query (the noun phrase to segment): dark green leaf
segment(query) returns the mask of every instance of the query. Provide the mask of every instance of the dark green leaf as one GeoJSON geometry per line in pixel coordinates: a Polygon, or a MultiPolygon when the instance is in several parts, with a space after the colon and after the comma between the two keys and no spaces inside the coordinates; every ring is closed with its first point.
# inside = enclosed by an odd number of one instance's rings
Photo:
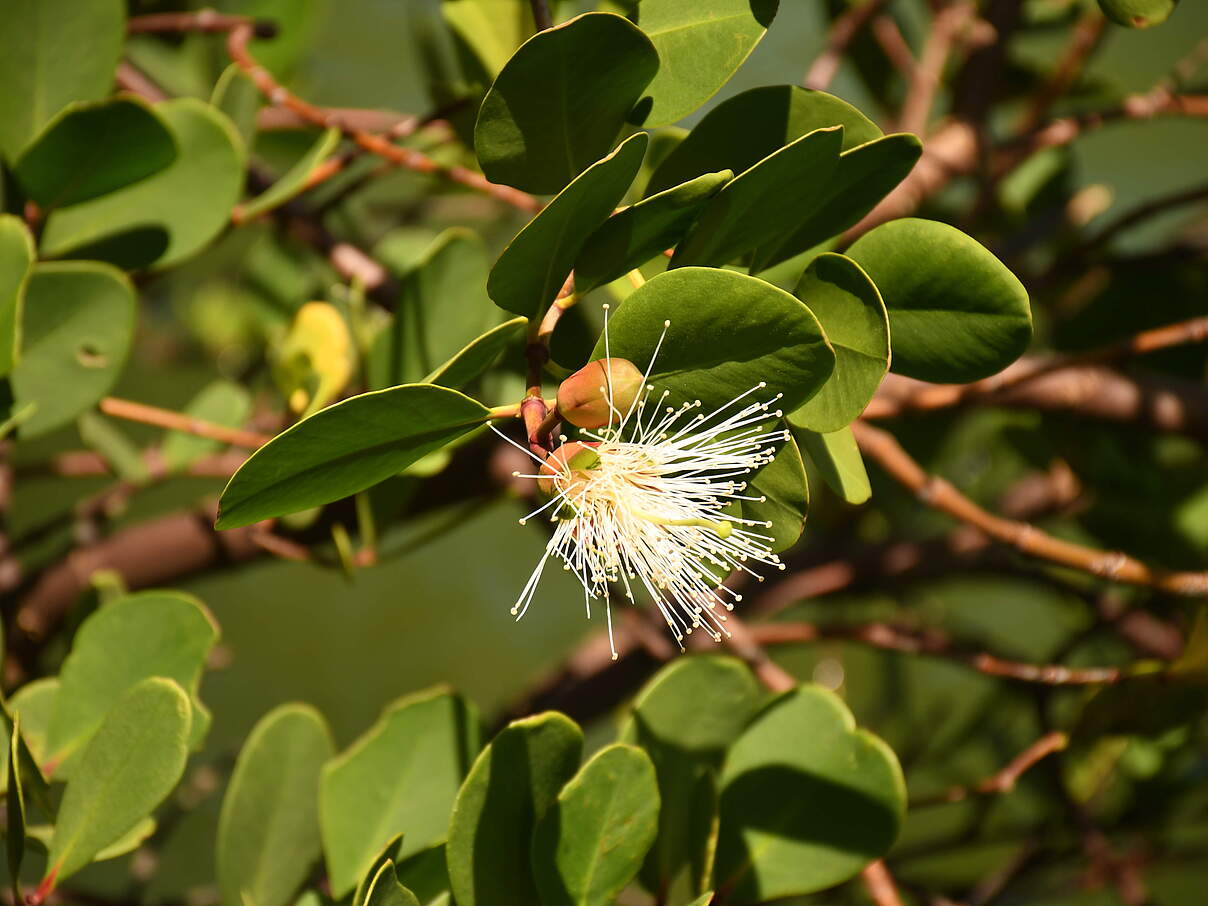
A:
{"type": "Polygon", "coordinates": [[[730,170],[703,175],[617,211],[589,237],[579,254],[574,267],[576,291],[582,293],[619,277],[678,243],[707,203],[734,175],[730,170]]]}
{"type": "Polygon", "coordinates": [[[861,415],[889,368],[890,338],[886,310],[876,286],[856,263],[841,254],[824,253],[815,258],[804,273],[794,292],[818,318],[835,352],[835,368],[830,378],[813,398],[788,415],[793,424],[822,434],[839,430],[861,415]]]}
{"type": "Polygon", "coordinates": [[[638,7],[638,24],[649,37],[658,53],[659,70],[647,90],[654,102],[643,120],[643,125],[654,126],[677,121],[697,108],[716,93],[744,61],[761,39],[776,13],[779,0],[643,0],[638,7]]]}
{"type": "Polygon", "coordinates": [[[503,351],[522,335],[528,322],[527,318],[515,318],[498,325],[472,341],[424,378],[423,382],[458,389],[479,377],[497,362],[503,351]]]}
{"type": "Polygon", "coordinates": [[[441,14],[456,34],[470,49],[485,72],[492,78],[501,70],[522,43],[534,34],[535,28],[530,0],[445,0],[441,4],[441,14]]]}
{"type": "Polygon", "coordinates": [[[230,528],[332,502],[365,489],[399,472],[429,453],[439,449],[485,422],[490,410],[455,390],[426,384],[410,384],[352,397],[318,412],[291,427],[254,453],[233,476],[221,497],[217,528],[230,528]]]}
{"type": "Polygon", "coordinates": [[[24,899],[20,890],[20,872],[24,858],[26,831],[26,811],[24,790],[21,775],[22,771],[20,717],[18,713],[13,719],[9,735],[6,791],[5,801],[6,821],[6,846],[7,868],[14,897],[14,904],[22,903],[24,899]]]}
{"type": "MultiPolygon", "coordinates": [[[[628,359],[645,369],[665,328],[666,338],[649,377],[655,388],[670,390],[669,405],[700,399],[706,414],[766,381],[758,397],[770,401],[780,392],[784,396],[775,404],[791,411],[815,393],[832,372],[834,355],[816,319],[797,298],[757,278],[711,268],[682,268],[660,274],[632,293],[609,320],[609,350],[611,355],[628,359]]],[[[591,354],[592,359],[605,356],[603,337],[591,354]]]]}
{"type": "Polygon", "coordinates": [[[892,342],[892,371],[931,382],[971,382],[999,372],[1022,354],[1031,339],[1032,326],[1028,295],[1020,281],[988,250],[957,229],[941,223],[910,218],[885,223],[860,238],[847,252],[876,283],[888,311],[892,342]]]}
{"type": "Polygon", "coordinates": [[[188,695],[172,680],[154,676],[133,686],[116,702],[84,750],[63,794],[48,858],[48,879],[61,881],[92,861],[97,854],[135,827],[170,793],[181,777],[186,763],[191,710],[188,695]]]}
{"type": "Polygon", "coordinates": [[[894,753],[878,737],[856,727],[850,711],[835,694],[819,686],[806,685],[789,691],[767,706],[729,750],[722,778],[721,829],[715,872],[717,886],[732,890],[734,902],[757,902],[813,892],[842,882],[887,851],[897,834],[905,812],[905,785],[894,753]]]}
{"type": "Polygon", "coordinates": [[[404,834],[400,832],[391,837],[370,864],[367,870],[358,881],[352,895],[351,906],[365,906],[370,887],[385,864],[392,864],[397,857],[404,839],[404,834]]]}
{"type": "Polygon", "coordinates": [[[635,747],[618,743],[602,749],[569,781],[536,826],[532,847],[533,870],[543,906],[604,906],[609,905],[637,873],[658,829],[659,794],[653,765],[646,753],[635,747]]]}
{"type": "Polygon", "coordinates": [[[440,689],[401,699],[389,708],[379,721],[347,751],[324,766],[320,797],[320,824],[332,893],[339,898],[354,888],[387,843],[401,831],[406,835],[393,857],[401,859],[445,840],[450,810],[471,760],[478,751],[478,715],[459,697],[440,689]]]}
{"type": "Polygon", "coordinates": [[[709,763],[712,759],[690,754],[670,746],[661,744],[638,731],[637,738],[655,765],[660,803],[658,832],[642,866],[640,877],[643,885],[650,891],[663,894],[667,902],[680,902],[699,893],[710,881],[718,831],[718,796],[715,765],[709,763]]]}
{"type": "Polygon", "coordinates": [[[146,178],[168,166],[177,156],[176,142],[169,128],[146,102],[133,97],[123,97],[100,102],[70,104],[24,151],[13,167],[14,176],[28,196],[44,209],[75,204],[110,193],[146,178]]]}
{"type": "Polygon", "coordinates": [[[772,524],[753,529],[772,538],[768,547],[774,552],[785,551],[798,541],[803,531],[809,505],[809,494],[807,478],[800,450],[792,438],[788,437],[779,447],[773,460],[744,479],[749,483],[744,495],[765,499],[733,501],[727,508],[727,512],[744,518],[772,524]]]}
{"type": "Polygon", "coordinates": [[[292,167],[261,194],[240,206],[239,213],[241,220],[248,220],[273,210],[305,191],[313,170],[328,157],[342,139],[340,130],[333,127],[320,134],[310,148],[292,167]]]}
{"type": "Polygon", "coordinates": [[[11,161],[60,109],[74,101],[99,99],[110,93],[125,34],[125,4],[120,0],[6,0],[4,7],[4,27],[0,31],[0,152],[11,161]]]}
{"type": "Polygon", "coordinates": [[[658,672],[640,691],[633,704],[633,716],[645,732],[660,742],[686,751],[716,753],[726,748],[736,739],[758,710],[766,696],[749,668],[736,658],[720,655],[695,655],[678,658],[658,672]]]}
{"type": "Polygon", "coordinates": [[[531,841],[534,828],[579,766],[583,742],[582,732],[569,718],[553,711],[515,721],[497,735],[476,760],[457,798],[450,823],[447,856],[452,891],[458,906],[514,906],[541,902],[530,869],[531,841]]]}
{"type": "Polygon", "coordinates": [[[627,19],[610,13],[588,13],[534,35],[520,47],[503,68],[483,100],[476,122],[474,144],[482,168],[488,179],[539,194],[553,194],[610,151],[629,114],[658,68],[658,56],[649,39],[627,19]]]}
{"type": "Polygon", "coordinates": [[[862,504],[871,497],[871,489],[863,461],[850,426],[828,434],[820,434],[793,425],[793,434],[807,460],[812,464],[829,487],[842,499],[851,504],[862,504]]]}
{"type": "Polygon", "coordinates": [[[490,272],[487,288],[492,300],[506,310],[538,320],[562,287],[588,237],[603,223],[625,194],[638,170],[647,142],[646,134],[638,132],[609,155],[597,162],[576,178],[520,231],[504,251],[490,272]]]}
{"type": "Polygon", "coordinates": [[[47,432],[69,422],[104,396],[116,381],[126,359],[133,333],[135,302],[132,286],[123,274],[112,267],[94,262],[63,262],[36,265],[28,280],[22,320],[22,356],[11,375],[15,409],[33,403],[37,408],[21,426],[21,435],[26,438],[47,432]]]}
{"type": "Polygon", "coordinates": [[[35,258],[33,240],[28,230],[20,219],[12,215],[0,213],[0,378],[8,374],[17,362],[20,354],[21,336],[20,328],[28,275],[35,258]]]}
{"type": "Polygon", "coordinates": [[[849,104],[831,95],[791,85],[780,85],[751,89],[723,102],[709,112],[682,142],[671,151],[653,174],[645,191],[649,195],[666,190],[703,174],[728,169],[740,174],[786,145],[818,129],[840,125],[844,126],[842,147],[845,151],[881,137],[882,133],[869,119],[849,104]]]}
{"type": "Polygon", "coordinates": [[[387,861],[378,871],[369,886],[364,903],[368,906],[420,906],[419,902],[413,893],[399,882],[393,862],[387,861]]]}
{"type": "Polygon", "coordinates": [[[723,265],[797,228],[803,213],[810,211],[822,203],[829,192],[838,163],[843,134],[843,127],[827,127],[808,134],[770,155],[736,177],[709,201],[701,217],[677,248],[670,266],[699,265],[723,265]]]}

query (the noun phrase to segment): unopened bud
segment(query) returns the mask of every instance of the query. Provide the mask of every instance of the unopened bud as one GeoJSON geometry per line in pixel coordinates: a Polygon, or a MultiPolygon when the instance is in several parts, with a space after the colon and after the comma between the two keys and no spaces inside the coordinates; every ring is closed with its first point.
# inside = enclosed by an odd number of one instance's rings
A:
{"type": "Polygon", "coordinates": [[[558,492],[559,486],[554,480],[554,476],[562,476],[561,489],[571,495],[576,483],[587,479],[583,473],[598,466],[600,462],[599,455],[594,448],[599,444],[575,441],[563,444],[548,455],[540,470],[541,476],[550,476],[537,479],[539,488],[546,495],[552,496],[558,492]]]}
{"type": "Polygon", "coordinates": [[[618,358],[606,358],[591,362],[562,382],[557,393],[558,411],[564,420],[578,427],[592,429],[604,427],[627,413],[641,392],[644,380],[642,372],[629,360],[618,358]]]}

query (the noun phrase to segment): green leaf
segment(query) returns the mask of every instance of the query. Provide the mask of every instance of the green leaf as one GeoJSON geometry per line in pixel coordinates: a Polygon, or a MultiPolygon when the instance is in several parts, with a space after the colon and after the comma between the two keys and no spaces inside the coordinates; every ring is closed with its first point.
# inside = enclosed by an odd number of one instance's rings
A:
{"type": "Polygon", "coordinates": [[[59,773],[65,760],[85,745],[116,701],[145,678],[156,676],[170,678],[191,695],[195,695],[206,658],[218,637],[218,628],[200,601],[181,592],[149,591],[133,594],[100,608],[85,620],[75,636],[72,649],[63,664],[48,735],[48,762],[59,773]]]}
{"type": "Polygon", "coordinates": [[[850,426],[831,433],[821,434],[794,426],[791,415],[789,421],[794,437],[808,461],[813,464],[824,481],[841,499],[851,504],[862,504],[871,497],[871,488],[864,464],[850,426]]]}
{"type": "MultiPolygon", "coordinates": [[[[648,380],[658,389],[670,390],[669,405],[700,399],[703,413],[708,413],[766,381],[759,397],[768,401],[783,393],[778,405],[790,412],[815,393],[832,372],[834,355],[817,321],[805,305],[791,295],[759,279],[730,271],[707,268],[681,268],[655,276],[623,302],[609,322],[609,354],[628,359],[645,369],[665,328],[667,334],[648,380]]],[[[590,355],[592,359],[605,356],[603,337],[590,355]]]]}
{"type": "Polygon", "coordinates": [[[555,194],[585,169],[610,151],[628,116],[658,68],[658,56],[649,39],[629,21],[612,13],[586,13],[558,26],[542,31],[525,41],[503,68],[481,103],[473,141],[482,170],[489,180],[539,194],[555,194]]]}
{"type": "Polygon", "coordinates": [[[1099,4],[1106,16],[1118,24],[1133,28],[1147,28],[1164,22],[1173,12],[1179,0],[1099,0],[1099,4]]]}
{"type": "Polygon", "coordinates": [[[855,225],[907,176],[921,155],[922,146],[917,136],[899,133],[882,137],[843,152],[822,198],[808,212],[806,218],[787,238],[775,237],[764,247],[756,250],[750,271],[755,272],[771,267],[813,247],[855,225]]]}
{"type": "Polygon", "coordinates": [[[670,266],[699,265],[723,265],[767,242],[772,241],[797,228],[802,215],[821,204],[826,197],[838,164],[843,135],[843,127],[827,127],[808,134],[772,154],[733,179],[709,202],[700,218],[676,250],[670,266]]]}
{"type": "Polygon", "coordinates": [[[24,902],[20,889],[20,872],[24,858],[26,831],[26,811],[24,791],[21,774],[21,742],[20,717],[18,713],[13,720],[9,737],[5,803],[6,819],[6,846],[7,868],[12,888],[15,904],[24,902]]]}
{"type": "Polygon", "coordinates": [[[569,781],[537,824],[532,843],[532,866],[543,906],[604,906],[609,905],[637,873],[657,831],[660,802],[654,767],[648,755],[639,748],[619,743],[602,749],[569,781]]]}
{"type": "Polygon", "coordinates": [[[222,72],[216,81],[210,97],[210,104],[228,117],[246,146],[250,147],[257,133],[257,114],[266,101],[255,84],[235,63],[231,63],[222,72]]]}
{"type": "Polygon", "coordinates": [[[659,742],[688,752],[717,753],[729,746],[753,718],[766,697],[759,683],[746,665],[731,656],[705,654],[680,657],[659,671],[639,692],[632,707],[633,717],[645,733],[659,742]]]}
{"type": "Polygon", "coordinates": [[[692,901],[688,906],[709,906],[713,899],[714,895],[714,891],[708,891],[700,896],[700,897],[692,901]]]}
{"type": "Polygon", "coordinates": [[[855,108],[832,95],[791,85],[779,85],[751,89],[723,102],[711,110],[667,156],[654,172],[646,189],[648,196],[707,173],[729,169],[736,173],[745,171],[786,145],[818,129],[843,125],[843,151],[880,138],[882,133],[872,122],[855,108]]]}
{"type": "MultiPolygon", "coordinates": [[[[157,823],[153,817],[146,817],[140,821],[130,830],[113,843],[98,852],[93,858],[93,862],[107,861],[131,853],[150,837],[157,830],[157,823]]],[[[38,842],[48,852],[54,833],[54,825],[47,824],[31,825],[27,831],[28,837],[38,842]]]]}
{"type": "MultiPolygon", "coordinates": [[[[215,380],[198,392],[183,410],[183,415],[231,428],[241,427],[250,414],[252,403],[250,395],[242,385],[226,380],[215,380]]],[[[198,460],[222,448],[222,444],[216,441],[178,431],[167,431],[164,436],[160,451],[165,468],[172,472],[182,471],[198,460]]]]}
{"type": "Polygon", "coordinates": [[[772,537],[768,547],[774,552],[786,551],[799,539],[803,531],[809,504],[808,482],[800,450],[792,438],[788,437],[779,447],[773,460],[743,479],[749,484],[744,494],[764,500],[737,500],[728,505],[727,512],[739,517],[772,524],[755,530],[772,537]]]}
{"type": "Polygon", "coordinates": [[[879,386],[889,367],[890,339],[886,310],[876,286],[856,263],[843,255],[824,253],[812,260],[793,293],[805,303],[819,320],[835,352],[835,366],[832,375],[815,396],[788,416],[793,424],[820,433],[838,431],[860,415],[879,386]]]}
{"type": "Polygon", "coordinates": [[[97,854],[135,827],[173,790],[183,773],[187,755],[191,711],[188,695],[172,680],[152,676],[129,689],[112,708],[84,750],[64,792],[50,849],[47,879],[42,883],[52,886],[91,862],[97,854]]]}
{"type": "Polygon", "coordinates": [[[654,103],[643,119],[644,126],[655,126],[675,122],[694,110],[715,94],[746,59],[762,38],[776,13],[779,0],[643,0],[638,7],[638,24],[649,37],[658,53],[659,69],[647,89],[654,103]]]}
{"type": "Polygon", "coordinates": [[[578,256],[574,267],[576,291],[581,293],[614,280],[673,246],[683,237],[706,204],[734,175],[730,170],[705,174],[619,210],[606,220],[587,240],[578,256]]]}
{"type": "Polygon", "coordinates": [[[59,677],[55,676],[42,678],[25,684],[12,696],[8,706],[14,716],[20,713],[22,724],[22,738],[33,765],[41,765],[45,760],[49,728],[60,683],[59,677]]]}
{"type": "Polygon", "coordinates": [[[15,410],[30,403],[37,405],[33,413],[19,428],[23,439],[43,434],[71,421],[105,395],[115,383],[128,355],[134,324],[135,300],[131,284],[120,271],[95,261],[36,264],[28,280],[22,320],[22,355],[11,376],[15,410]]]}
{"type": "Polygon", "coordinates": [[[388,860],[377,872],[370,885],[364,901],[365,906],[420,906],[419,901],[414,894],[399,882],[394,863],[388,860]]]}
{"type": "Polygon", "coordinates": [[[893,350],[892,371],[926,381],[966,383],[997,373],[1025,352],[1031,337],[1032,325],[1027,289],[993,254],[959,230],[938,222],[910,218],[888,222],[867,233],[849,248],[846,254],[858,263],[877,286],[888,310],[893,350]]]}
{"type": "Polygon", "coordinates": [[[477,337],[498,319],[498,311],[491,303],[485,289],[488,272],[488,257],[481,238],[470,229],[454,228],[441,233],[426,249],[404,278],[399,301],[390,324],[376,335],[369,357],[370,382],[373,389],[418,381],[477,337]]]}
{"type": "Polygon", "coordinates": [[[365,906],[369,891],[380,870],[384,865],[392,863],[397,858],[404,839],[404,834],[400,832],[391,837],[374,859],[358,881],[352,895],[351,906],[365,906]]]}
{"type": "Polygon", "coordinates": [[[341,131],[333,126],[322,132],[304,155],[284,174],[267,189],[255,198],[240,206],[239,213],[241,221],[246,221],[278,208],[306,190],[308,181],[314,169],[328,157],[340,142],[341,131]]]}
{"type": "Polygon", "coordinates": [[[142,452],[125,433],[112,421],[92,411],[83,412],[77,422],[77,430],[85,446],[99,454],[121,480],[137,484],[143,484],[150,480],[150,472],[143,459],[142,452]]]}
{"type": "Polygon", "coordinates": [[[119,0],[5,0],[4,27],[0,32],[0,102],[0,154],[11,161],[60,109],[74,101],[99,99],[109,94],[125,36],[125,4],[119,0]]]}
{"type": "Polygon", "coordinates": [[[230,224],[231,211],[243,192],[245,156],[242,142],[230,121],[216,109],[196,99],[185,98],[157,103],[154,108],[172,132],[179,152],[173,163],[152,177],[101,198],[55,210],[47,220],[40,244],[43,256],[78,256],[87,248],[102,252],[127,268],[154,264],[161,268],[178,263],[200,250],[230,224]]]}
{"type": "Polygon", "coordinates": [[[694,755],[653,740],[639,731],[636,737],[655,765],[660,803],[658,832],[641,868],[640,877],[643,885],[652,892],[662,894],[667,902],[680,902],[699,893],[710,881],[718,831],[718,793],[713,758],[694,755]]]}
{"type": "Polygon", "coordinates": [[[254,453],[234,475],[222,494],[216,528],[232,528],[325,504],[356,493],[398,473],[427,454],[440,449],[485,422],[490,410],[455,390],[426,384],[410,384],[351,397],[301,420],[254,453]]]}
{"type": "Polygon", "coordinates": [[[35,256],[33,239],[22,221],[13,215],[0,213],[0,378],[8,374],[19,359],[21,340],[20,328],[28,278],[35,256]]]}
{"type": "Polygon", "coordinates": [[[27,196],[44,209],[75,204],[110,193],[146,178],[168,166],[178,156],[175,139],[167,126],[147,103],[135,97],[122,97],[100,102],[77,102],[66,107],[24,151],[13,167],[13,174],[27,196]]]}
{"type": "Polygon", "coordinates": [[[536,31],[530,0],[445,0],[441,4],[441,14],[460,39],[467,45],[489,77],[494,78],[521,44],[536,31]]]}
{"type": "Polygon", "coordinates": [[[388,708],[379,721],[348,750],[324,766],[320,794],[320,824],[332,894],[339,898],[356,886],[387,842],[402,831],[406,836],[392,857],[401,859],[446,840],[450,810],[471,761],[479,749],[477,713],[460,697],[438,689],[403,698],[388,708]]]}
{"type": "Polygon", "coordinates": [[[241,750],[223,800],[216,841],[217,878],[226,906],[287,906],[308,875],[321,850],[318,823],[318,794],[321,766],[335,752],[330,733],[321,715],[308,705],[288,704],[275,709],[258,721],[241,750]]]}
{"type": "Polygon", "coordinates": [[[473,340],[448,360],[426,376],[422,382],[458,389],[478,378],[496,363],[504,351],[522,335],[528,323],[528,319],[521,317],[509,320],[495,327],[473,340]]]}
{"type": "Polygon", "coordinates": [[[787,692],[768,705],[729,750],[722,777],[721,828],[715,872],[717,886],[731,891],[734,902],[758,902],[813,892],[845,881],[888,850],[898,832],[905,812],[905,785],[895,754],[875,735],[856,728],[851,712],[835,694],[819,686],[805,685],[787,692]]]}
{"type": "Polygon", "coordinates": [[[582,730],[567,717],[553,711],[511,722],[479,755],[460,790],[451,817],[446,854],[452,891],[458,906],[511,906],[541,902],[530,869],[531,841],[535,826],[579,765],[583,742],[582,730]]]}
{"type": "Polygon", "coordinates": [[[638,132],[605,158],[595,163],[563,190],[521,230],[503,252],[490,272],[487,288],[492,300],[506,310],[538,320],[563,286],[582,247],[594,230],[603,223],[625,194],[638,170],[647,142],[646,134],[638,132]]]}

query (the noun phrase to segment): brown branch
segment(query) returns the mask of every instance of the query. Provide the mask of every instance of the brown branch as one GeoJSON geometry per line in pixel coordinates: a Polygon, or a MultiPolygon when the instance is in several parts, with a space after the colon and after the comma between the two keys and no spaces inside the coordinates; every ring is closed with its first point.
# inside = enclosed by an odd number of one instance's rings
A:
{"type": "Polygon", "coordinates": [[[804,87],[821,91],[827,88],[836,74],[843,55],[852,41],[869,20],[885,6],[886,0],[865,0],[861,4],[851,7],[835,19],[829,31],[824,49],[811,65],[804,79],[804,87]]]}
{"type": "Polygon", "coordinates": [[[908,82],[912,81],[917,64],[912,51],[893,17],[886,14],[881,14],[874,17],[870,24],[870,31],[886,57],[890,62],[908,82]]]}
{"type": "Polygon", "coordinates": [[[548,0],[530,0],[530,4],[535,25],[537,31],[542,31],[552,27],[553,23],[549,4],[548,0]]]}
{"type": "Polygon", "coordinates": [[[976,15],[976,4],[969,0],[958,0],[940,11],[934,18],[917,64],[912,70],[911,79],[899,118],[898,127],[901,131],[922,133],[927,124],[936,93],[940,85],[944,68],[957,41],[976,15]]]}
{"type": "Polygon", "coordinates": [[[185,433],[248,449],[257,449],[270,441],[273,436],[255,432],[232,428],[192,417],[181,413],[113,397],[104,397],[99,404],[100,410],[110,416],[185,433]]]}
{"type": "Polygon", "coordinates": [[[876,860],[864,868],[861,873],[861,878],[869,895],[876,906],[905,906],[898,891],[894,880],[883,860],[876,860]]]}
{"type": "Polygon", "coordinates": [[[746,626],[744,622],[733,613],[727,613],[726,618],[727,634],[722,637],[725,645],[738,657],[745,662],[768,689],[777,693],[784,692],[797,686],[797,680],[772,660],[763,648],[756,634],[746,626]]]}
{"type": "Polygon", "coordinates": [[[1107,580],[1155,588],[1172,594],[1197,596],[1208,594],[1208,572],[1174,572],[1147,565],[1121,552],[1104,551],[1056,538],[1027,523],[1004,518],[987,512],[942,478],[927,474],[890,433],[857,420],[852,427],[861,450],[878,464],[896,481],[915,493],[924,504],[974,526],[990,536],[1024,553],[1052,563],[1086,572],[1107,580]]]}
{"type": "Polygon", "coordinates": [[[1025,134],[1033,132],[1041,125],[1055,102],[1073,86],[1088,59],[1100,45],[1106,33],[1107,18],[1096,8],[1084,14],[1075,25],[1067,46],[1048,80],[1032,98],[1021,120],[1018,131],[1025,134]]]}
{"type": "Polygon", "coordinates": [[[1025,773],[1046,757],[1062,750],[1068,745],[1069,739],[1064,732],[1052,731],[1039,738],[1020,753],[998,772],[971,786],[955,786],[937,795],[911,800],[910,808],[914,808],[959,802],[976,795],[987,796],[1006,794],[1013,791],[1019,780],[1025,773]]]}
{"type": "Polygon", "coordinates": [[[256,38],[271,38],[277,35],[277,24],[268,20],[255,20],[247,16],[223,14],[207,8],[196,12],[163,13],[138,16],[128,19],[126,29],[129,34],[198,32],[207,33],[225,33],[242,26],[248,26],[256,38]]]}

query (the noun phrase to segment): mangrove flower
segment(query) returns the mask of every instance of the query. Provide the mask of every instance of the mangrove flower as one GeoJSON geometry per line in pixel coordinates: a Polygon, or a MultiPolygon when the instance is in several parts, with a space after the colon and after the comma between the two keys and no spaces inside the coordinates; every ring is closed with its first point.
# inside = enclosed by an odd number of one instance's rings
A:
{"type": "MultiPolygon", "coordinates": [[[[720,580],[736,569],[761,579],[756,567],[785,568],[771,549],[770,523],[737,516],[727,510],[734,501],[764,501],[765,497],[749,495],[746,477],[770,461],[787,432],[771,427],[782,413],[770,409],[777,399],[759,400],[763,381],[710,413],[703,412],[700,400],[667,406],[668,390],[657,393],[647,382],[670,321],[665,328],[636,393],[626,392],[629,402],[624,406],[612,377],[628,372],[609,357],[591,365],[602,378],[594,390],[610,415],[597,430],[581,429],[581,441],[564,442],[543,461],[521,446],[539,465],[538,472],[516,476],[535,480],[550,499],[519,522],[545,513],[555,527],[541,557],[511,612],[520,620],[532,602],[546,563],[554,557],[581,582],[588,618],[593,600],[604,604],[615,659],[610,604],[614,589],[632,602],[641,591],[655,603],[682,649],[685,636],[699,627],[717,641],[727,634],[726,614],[742,596],[721,585],[720,580]]],[[[576,405],[592,402],[581,385],[576,388],[576,405]]],[[[607,354],[608,334],[606,305],[605,342],[607,354]]]]}

